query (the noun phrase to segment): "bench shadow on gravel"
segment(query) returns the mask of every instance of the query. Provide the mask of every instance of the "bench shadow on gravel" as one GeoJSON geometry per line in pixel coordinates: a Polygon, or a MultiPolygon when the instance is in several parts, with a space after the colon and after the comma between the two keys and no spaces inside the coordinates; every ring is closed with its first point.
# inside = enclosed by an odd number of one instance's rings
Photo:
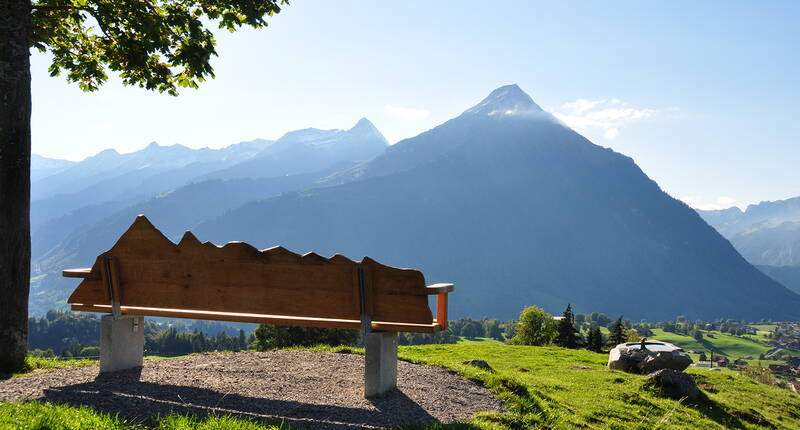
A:
{"type": "Polygon", "coordinates": [[[291,427],[337,429],[346,429],[370,427],[388,427],[437,422],[435,418],[399,390],[395,390],[382,397],[368,400],[377,410],[313,404],[269,398],[250,397],[190,386],[180,386],[140,381],[140,368],[99,375],[93,382],[48,388],[40,400],[76,406],[87,406],[104,413],[117,414],[124,418],[144,423],[152,423],[155,418],[172,414],[187,414],[203,417],[211,415],[229,415],[272,424],[286,423],[291,427]]]}

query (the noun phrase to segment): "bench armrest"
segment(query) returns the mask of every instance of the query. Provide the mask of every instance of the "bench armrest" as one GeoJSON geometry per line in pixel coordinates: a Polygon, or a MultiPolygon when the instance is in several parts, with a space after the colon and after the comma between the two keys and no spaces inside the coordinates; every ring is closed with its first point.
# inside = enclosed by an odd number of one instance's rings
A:
{"type": "Polygon", "coordinates": [[[95,279],[99,279],[99,276],[91,272],[91,268],[79,268],[77,269],[69,269],[63,270],[62,275],[63,277],[72,278],[95,279]]]}
{"type": "Polygon", "coordinates": [[[450,283],[435,283],[437,284],[430,285],[426,287],[427,294],[439,294],[452,292],[454,289],[454,284],[450,283]]]}
{"type": "Polygon", "coordinates": [[[448,293],[454,291],[454,284],[450,283],[438,283],[426,287],[428,294],[437,294],[436,305],[436,317],[434,322],[438,327],[439,330],[446,330],[447,328],[448,293]]]}

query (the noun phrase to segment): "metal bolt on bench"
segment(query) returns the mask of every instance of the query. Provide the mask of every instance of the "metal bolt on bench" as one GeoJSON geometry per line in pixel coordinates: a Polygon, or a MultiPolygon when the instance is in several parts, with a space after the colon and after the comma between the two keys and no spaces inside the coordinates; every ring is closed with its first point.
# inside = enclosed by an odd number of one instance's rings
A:
{"type": "Polygon", "coordinates": [[[301,256],[278,246],[261,251],[243,242],[232,242],[220,247],[208,242],[202,243],[188,230],[178,244],[172,242],[141,214],[108,252],[99,255],[92,268],[64,270],[63,276],[83,279],[68,300],[72,310],[103,313],[101,331],[101,373],[143,366],[144,316],[154,316],[363,330],[365,349],[365,397],[378,396],[395,388],[397,383],[397,331],[433,333],[447,328],[447,295],[454,290],[453,284],[425,285],[424,275],[417,270],[385,266],[367,257],[358,263],[338,254],[328,259],[312,252],[301,256]],[[436,295],[436,319],[432,314],[428,304],[428,295],[436,295]]]}

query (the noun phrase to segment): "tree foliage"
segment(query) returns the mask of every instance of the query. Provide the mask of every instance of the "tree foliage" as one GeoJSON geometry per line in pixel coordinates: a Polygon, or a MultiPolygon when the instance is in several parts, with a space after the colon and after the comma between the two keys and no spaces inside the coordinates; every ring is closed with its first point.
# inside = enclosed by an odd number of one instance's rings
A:
{"type": "Polygon", "coordinates": [[[259,325],[255,332],[255,336],[256,340],[254,346],[258,350],[262,351],[271,349],[298,346],[304,346],[327,345],[331,346],[346,345],[353,345],[358,342],[360,335],[359,330],[352,330],[325,328],[309,327],[295,327],[264,325],[259,325]]]}
{"type": "Polygon", "coordinates": [[[623,318],[621,315],[617,320],[613,322],[609,328],[610,332],[607,344],[612,347],[617,345],[628,341],[628,332],[623,322],[623,318]]]}
{"type": "Polygon", "coordinates": [[[184,354],[211,351],[239,351],[247,349],[254,339],[246,335],[242,329],[237,336],[229,336],[222,330],[215,336],[211,336],[201,332],[192,332],[180,331],[173,327],[169,328],[146,333],[145,340],[145,349],[147,354],[184,354]]]}
{"type": "Polygon", "coordinates": [[[543,309],[536,306],[531,306],[526,308],[521,312],[515,336],[509,342],[513,344],[540,346],[550,344],[555,338],[557,333],[556,329],[556,325],[552,315],[546,313],[543,309]]]}
{"type": "Polygon", "coordinates": [[[557,346],[574,349],[578,347],[580,336],[578,331],[575,327],[575,319],[570,303],[562,314],[562,319],[557,322],[557,336],[555,342],[557,346]]]}
{"type": "Polygon", "coordinates": [[[176,95],[179,87],[197,88],[199,83],[214,75],[210,60],[217,55],[214,34],[205,26],[213,21],[222,29],[233,31],[245,25],[255,28],[268,26],[265,17],[277,14],[288,0],[217,0],[203,1],[181,0],[40,0],[32,5],[32,28],[30,45],[42,52],[50,52],[53,57],[49,70],[52,77],[65,73],[68,81],[76,83],[85,91],[96,91],[108,78],[108,70],[118,72],[124,84],[176,95]]]}
{"type": "Polygon", "coordinates": [[[420,333],[398,332],[398,345],[418,345],[441,344],[456,344],[459,338],[449,329],[434,333],[420,333]]]}
{"type": "Polygon", "coordinates": [[[41,318],[31,317],[28,320],[29,335],[28,340],[30,349],[52,350],[58,355],[63,356],[78,356],[84,347],[96,344],[100,336],[100,322],[98,318],[89,315],[52,310],[47,312],[46,316],[41,318]]]}
{"type": "Polygon", "coordinates": [[[602,332],[599,327],[594,327],[589,330],[587,337],[586,349],[598,353],[602,352],[603,344],[602,332]]]}

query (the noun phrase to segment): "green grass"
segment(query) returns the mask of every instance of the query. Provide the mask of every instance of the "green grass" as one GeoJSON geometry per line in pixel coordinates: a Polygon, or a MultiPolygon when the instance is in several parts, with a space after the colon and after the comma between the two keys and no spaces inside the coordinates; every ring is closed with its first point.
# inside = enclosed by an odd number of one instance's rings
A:
{"type": "Polygon", "coordinates": [[[687,350],[704,351],[708,354],[710,352],[727,356],[731,359],[734,359],[746,356],[751,356],[756,360],[760,354],[768,352],[772,347],[765,342],[754,338],[752,336],[740,337],[716,331],[709,332],[715,337],[709,337],[704,333],[703,341],[698,341],[692,337],[675,333],[665,332],[660,329],[653,329],[654,335],[651,339],[669,342],[677,345],[687,350]]]}
{"type": "MultiPolygon", "coordinates": [[[[648,387],[644,376],[611,371],[606,368],[607,355],[580,350],[568,350],[556,347],[512,346],[494,342],[471,342],[452,345],[403,346],[398,350],[401,359],[416,363],[442,366],[487,387],[506,402],[506,413],[480,412],[468,423],[454,425],[411,426],[420,429],[512,429],[535,428],[565,429],[580,428],[605,429],[766,429],[753,423],[753,417],[762,417],[777,429],[800,429],[800,396],[789,391],[758,383],[729,370],[717,372],[695,367],[688,370],[704,388],[705,398],[693,403],[668,398],[648,387]],[[486,360],[495,371],[486,371],[459,363],[473,359],[486,360]]],[[[83,408],[28,402],[0,404],[0,428],[53,429],[127,429],[140,428],[114,417],[83,408]]],[[[157,429],[217,429],[246,430],[258,428],[274,429],[246,420],[222,416],[202,420],[183,416],[170,416],[151,424],[157,429]]],[[[360,349],[344,347],[316,347],[310,349],[321,352],[364,353],[360,349]]]]}
{"type": "Polygon", "coordinates": [[[461,336],[457,342],[459,344],[502,344],[502,342],[492,338],[482,337],[468,338],[461,336]]]}
{"type": "Polygon", "coordinates": [[[754,325],[750,325],[750,327],[752,327],[758,330],[759,331],[766,331],[770,332],[775,331],[773,330],[779,326],[776,324],[756,324],[754,325]]]}
{"type": "Polygon", "coordinates": [[[25,362],[25,368],[22,372],[9,375],[0,375],[2,378],[24,376],[31,373],[57,369],[90,365],[98,363],[96,360],[86,359],[59,360],[55,358],[44,358],[27,356],[25,362]]]}
{"type": "Polygon", "coordinates": [[[690,369],[699,381],[717,393],[706,393],[708,399],[692,404],[663,397],[645,387],[645,377],[606,370],[607,355],[552,347],[533,347],[486,344],[404,346],[400,352],[401,358],[414,362],[441,365],[482,383],[508,402],[509,414],[483,413],[476,416],[472,424],[486,428],[499,424],[515,428],[533,427],[564,428],[621,428],[640,429],[663,428],[677,429],[716,428],[761,428],[738,417],[759,414],[778,428],[800,429],[800,397],[789,391],[761,384],[732,372],[713,372],[707,369],[690,369]],[[458,363],[475,358],[486,360],[495,372],[488,372],[458,363]]]}
{"type": "Polygon", "coordinates": [[[152,426],[146,427],[140,424],[128,422],[112,415],[101,413],[86,407],[76,407],[37,402],[0,403],[0,428],[5,429],[68,430],[138,430],[146,428],[153,428],[159,430],[254,430],[258,429],[273,430],[288,429],[288,427],[274,426],[267,426],[253,421],[225,416],[213,416],[201,419],[190,416],[171,415],[160,419],[152,426]]]}

